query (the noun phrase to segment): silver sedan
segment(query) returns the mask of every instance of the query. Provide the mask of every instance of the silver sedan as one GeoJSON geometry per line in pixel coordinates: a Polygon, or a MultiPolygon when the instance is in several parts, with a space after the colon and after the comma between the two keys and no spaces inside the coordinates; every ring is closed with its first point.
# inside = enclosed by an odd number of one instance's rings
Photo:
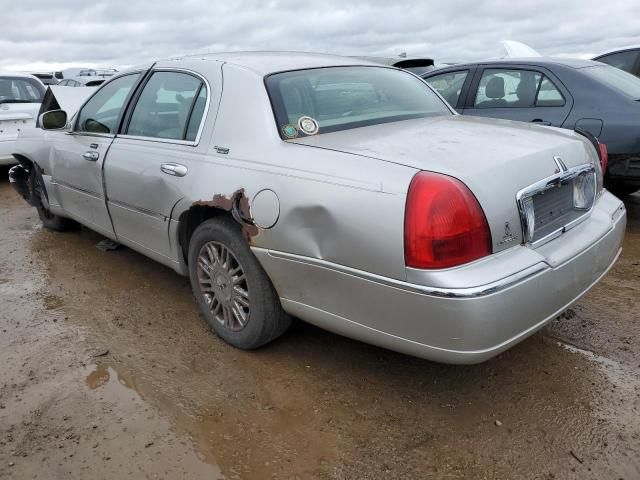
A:
{"type": "Polygon", "coordinates": [[[511,122],[458,116],[426,83],[408,72],[350,58],[296,53],[229,53],[166,60],[115,76],[99,88],[73,116],[61,110],[45,112],[40,119],[45,135],[23,133],[14,153],[20,163],[9,175],[16,188],[37,210],[45,226],[60,231],[79,223],[189,276],[197,303],[211,328],[228,343],[244,349],[258,348],[283,334],[294,316],[334,332],[405,353],[448,363],[480,363],[516,344],[558,316],[602,278],[620,254],[626,219],[624,205],[601,186],[607,150],[595,140],[570,131],[511,122]]]}

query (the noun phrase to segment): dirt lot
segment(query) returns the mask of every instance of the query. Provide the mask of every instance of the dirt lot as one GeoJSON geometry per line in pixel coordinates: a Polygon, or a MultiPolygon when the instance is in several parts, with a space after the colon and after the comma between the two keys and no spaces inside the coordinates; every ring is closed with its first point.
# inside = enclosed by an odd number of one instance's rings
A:
{"type": "Polygon", "coordinates": [[[627,200],[629,218],[624,255],[609,275],[565,317],[517,347],[482,365],[467,367],[445,366],[405,356],[333,335],[299,322],[279,341],[254,353],[241,352],[228,346],[209,333],[192,300],[188,280],[126,248],[106,253],[94,247],[102,238],[87,230],[61,234],[43,230],[35,213],[9,187],[5,169],[0,171],[0,398],[0,479],[241,478],[327,478],[620,479],[640,479],[640,194],[627,200]]]}

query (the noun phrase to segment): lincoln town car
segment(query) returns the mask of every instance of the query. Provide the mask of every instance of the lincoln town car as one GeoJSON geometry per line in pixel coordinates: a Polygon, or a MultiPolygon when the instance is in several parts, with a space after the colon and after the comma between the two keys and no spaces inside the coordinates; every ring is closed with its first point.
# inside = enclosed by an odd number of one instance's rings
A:
{"type": "Polygon", "coordinates": [[[556,319],[604,276],[620,255],[626,220],[624,204],[602,187],[606,151],[591,134],[505,120],[459,116],[425,81],[406,71],[352,58],[301,53],[247,52],[184,56],[133,69],[108,79],[73,113],[58,109],[41,113],[37,130],[22,131],[13,155],[19,163],[10,170],[10,180],[48,229],[65,230],[80,224],[188,276],[202,316],[221,339],[241,349],[255,349],[283,335],[294,317],[346,336],[400,352],[446,363],[477,363],[499,354],[556,319]]]}

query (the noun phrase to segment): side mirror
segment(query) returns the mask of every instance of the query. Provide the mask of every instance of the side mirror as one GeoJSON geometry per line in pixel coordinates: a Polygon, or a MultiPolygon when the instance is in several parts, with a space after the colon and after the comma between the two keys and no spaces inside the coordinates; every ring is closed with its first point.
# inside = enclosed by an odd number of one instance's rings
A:
{"type": "Polygon", "coordinates": [[[57,130],[65,128],[67,124],[67,113],[62,110],[54,110],[43,113],[40,117],[39,122],[40,126],[45,130],[57,130]]]}

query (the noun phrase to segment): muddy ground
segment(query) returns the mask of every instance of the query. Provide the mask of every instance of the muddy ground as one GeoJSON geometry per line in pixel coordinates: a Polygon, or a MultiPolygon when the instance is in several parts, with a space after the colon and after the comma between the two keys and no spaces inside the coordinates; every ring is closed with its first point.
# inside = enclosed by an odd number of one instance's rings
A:
{"type": "Polygon", "coordinates": [[[640,479],[640,194],[627,199],[629,219],[624,254],[612,272],[565,317],[501,356],[478,366],[446,366],[398,354],[336,336],[300,322],[278,341],[256,352],[243,352],[230,347],[210,334],[193,301],[187,279],[128,249],[104,252],[95,247],[102,237],[85,229],[63,234],[43,230],[35,213],[10,189],[4,168],[0,176],[0,479],[101,479],[148,478],[171,479],[289,479],[432,478],[455,479],[640,479]]]}

